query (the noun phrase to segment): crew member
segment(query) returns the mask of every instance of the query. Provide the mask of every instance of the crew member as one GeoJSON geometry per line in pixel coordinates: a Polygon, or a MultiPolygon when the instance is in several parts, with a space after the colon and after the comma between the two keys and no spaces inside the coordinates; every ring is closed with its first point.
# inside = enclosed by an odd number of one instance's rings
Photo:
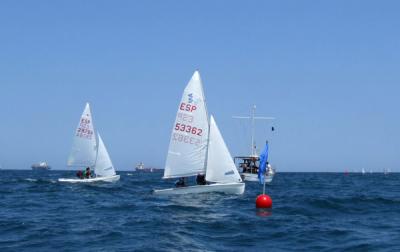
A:
{"type": "Polygon", "coordinates": [[[178,187],[184,187],[186,186],[185,182],[185,178],[184,177],[180,177],[178,180],[178,181],[175,182],[175,186],[178,187]]]}
{"type": "Polygon", "coordinates": [[[76,176],[81,179],[83,179],[83,173],[80,169],[78,172],[77,170],[76,176]]]}
{"type": "Polygon", "coordinates": [[[88,179],[91,177],[91,172],[90,167],[87,167],[85,172],[85,176],[84,177],[88,179]]]}
{"type": "Polygon", "coordinates": [[[198,174],[196,178],[196,181],[197,185],[206,185],[206,182],[205,175],[201,174],[198,174]]]}

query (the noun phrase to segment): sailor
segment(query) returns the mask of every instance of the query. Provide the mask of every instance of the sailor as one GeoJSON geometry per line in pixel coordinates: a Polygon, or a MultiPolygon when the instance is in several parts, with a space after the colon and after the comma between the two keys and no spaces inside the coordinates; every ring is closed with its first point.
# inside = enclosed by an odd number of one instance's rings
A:
{"type": "Polygon", "coordinates": [[[240,165],[242,168],[242,172],[245,172],[243,173],[247,172],[247,167],[248,169],[247,163],[241,163],[240,165]]]}
{"type": "Polygon", "coordinates": [[[185,178],[184,177],[180,177],[175,183],[175,186],[178,187],[184,187],[186,186],[185,182],[185,178]]]}
{"type": "Polygon", "coordinates": [[[206,185],[205,175],[201,174],[198,174],[196,178],[196,181],[197,185],[206,185]]]}
{"type": "Polygon", "coordinates": [[[91,177],[91,172],[90,167],[87,167],[84,175],[86,175],[84,177],[88,179],[89,178],[91,177]]]}
{"type": "Polygon", "coordinates": [[[258,168],[255,164],[253,165],[252,166],[251,173],[256,174],[258,173],[258,168]]]}
{"type": "Polygon", "coordinates": [[[78,172],[77,170],[76,176],[81,179],[83,178],[83,173],[80,169],[78,172]]]}

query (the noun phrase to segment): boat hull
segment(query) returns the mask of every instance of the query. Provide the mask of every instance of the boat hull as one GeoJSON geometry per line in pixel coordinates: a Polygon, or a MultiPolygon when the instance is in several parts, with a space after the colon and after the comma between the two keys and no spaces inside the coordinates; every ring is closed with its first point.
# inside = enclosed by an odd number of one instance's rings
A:
{"type": "Polygon", "coordinates": [[[203,193],[216,192],[220,192],[228,194],[243,194],[245,189],[245,184],[243,183],[214,183],[216,184],[204,185],[189,186],[183,187],[171,188],[159,190],[154,190],[153,193],[159,195],[178,195],[182,194],[203,193]]]}
{"type": "MultiPolygon", "coordinates": [[[[245,181],[253,182],[257,182],[259,181],[258,176],[258,174],[248,173],[241,173],[241,175],[243,175],[245,181]]],[[[273,179],[273,177],[274,175],[267,174],[265,177],[265,183],[271,183],[273,179]]]]}
{"type": "Polygon", "coordinates": [[[35,171],[46,171],[51,169],[50,166],[43,167],[37,166],[31,166],[31,169],[35,171]]]}
{"type": "Polygon", "coordinates": [[[115,176],[105,177],[99,177],[86,179],[72,178],[59,178],[58,180],[59,182],[68,183],[86,183],[105,182],[115,182],[119,180],[120,179],[120,175],[113,175],[115,176]]]}
{"type": "Polygon", "coordinates": [[[150,171],[150,173],[154,172],[158,172],[163,171],[163,169],[153,168],[144,168],[140,169],[136,168],[135,171],[136,172],[149,173],[150,171]]]}

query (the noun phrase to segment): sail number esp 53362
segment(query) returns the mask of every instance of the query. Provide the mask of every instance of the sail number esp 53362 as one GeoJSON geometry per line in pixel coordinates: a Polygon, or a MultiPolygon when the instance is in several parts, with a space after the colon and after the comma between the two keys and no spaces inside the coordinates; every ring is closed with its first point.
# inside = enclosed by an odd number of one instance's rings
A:
{"type": "Polygon", "coordinates": [[[199,128],[190,126],[191,125],[187,125],[180,123],[176,123],[175,128],[176,131],[180,131],[193,134],[193,135],[202,136],[202,134],[203,130],[199,128]]]}

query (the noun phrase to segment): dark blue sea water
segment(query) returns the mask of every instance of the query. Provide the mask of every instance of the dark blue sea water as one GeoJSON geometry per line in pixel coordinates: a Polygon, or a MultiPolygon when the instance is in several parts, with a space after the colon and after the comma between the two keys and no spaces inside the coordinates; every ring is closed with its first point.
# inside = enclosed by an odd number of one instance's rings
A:
{"type": "Polygon", "coordinates": [[[147,173],[121,172],[121,181],[113,185],[67,185],[56,182],[58,177],[73,176],[73,172],[60,171],[42,172],[0,170],[0,251],[389,251],[400,250],[400,174],[348,174],[298,173],[277,173],[272,184],[266,188],[273,200],[273,209],[269,212],[260,212],[255,209],[255,199],[262,188],[256,183],[247,183],[245,195],[235,196],[215,193],[211,194],[164,197],[151,195],[151,188],[167,188],[169,182],[161,181],[162,173],[147,173]]]}

